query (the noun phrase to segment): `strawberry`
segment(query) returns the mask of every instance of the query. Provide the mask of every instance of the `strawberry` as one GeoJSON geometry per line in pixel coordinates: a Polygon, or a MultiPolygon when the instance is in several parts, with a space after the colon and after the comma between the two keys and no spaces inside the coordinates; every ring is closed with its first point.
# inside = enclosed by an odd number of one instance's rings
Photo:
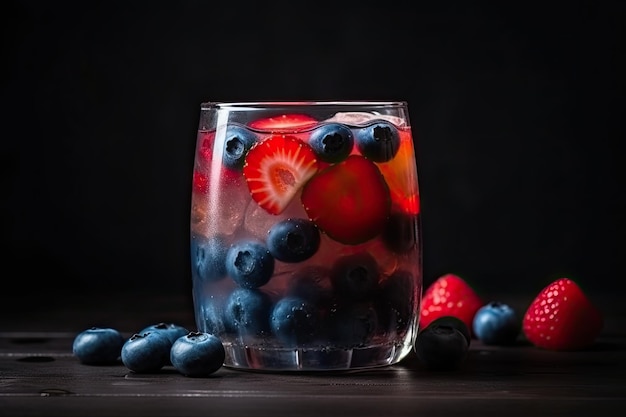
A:
{"type": "Polygon", "coordinates": [[[440,277],[432,284],[427,288],[422,297],[420,311],[420,328],[424,328],[429,325],[432,321],[440,317],[449,316],[455,317],[461,320],[466,325],[468,329],[471,329],[474,316],[478,309],[484,305],[483,301],[469,284],[462,278],[454,274],[447,274],[440,277]]]}
{"type": "Polygon", "coordinates": [[[194,169],[192,181],[192,191],[197,192],[203,194],[207,194],[208,190],[208,186],[209,180],[208,175],[205,174],[194,169]]]}
{"type": "Polygon", "coordinates": [[[246,156],[243,168],[243,173],[252,197],[261,207],[271,214],[279,214],[285,210],[289,203],[301,188],[318,170],[318,162],[312,149],[306,144],[293,136],[273,135],[267,139],[252,146],[246,156]]]}
{"type": "Polygon", "coordinates": [[[417,215],[420,211],[420,200],[418,192],[418,188],[417,171],[415,165],[416,162],[413,144],[410,133],[406,131],[400,131],[401,142],[398,151],[393,159],[379,165],[381,171],[390,189],[392,204],[397,207],[402,212],[412,215],[417,215]]]}
{"type": "Polygon", "coordinates": [[[301,131],[302,130],[314,126],[317,122],[317,120],[310,116],[303,114],[282,114],[284,115],[270,117],[253,121],[248,125],[251,129],[276,133],[280,132],[284,133],[301,131]]]}
{"type": "Polygon", "coordinates": [[[579,286],[572,280],[568,278],[560,278],[551,283],[542,290],[531,303],[524,316],[522,325],[525,336],[535,346],[550,350],[579,350],[590,346],[602,330],[603,320],[601,313],[591,302],[579,286]]]}
{"type": "Polygon", "coordinates": [[[323,231],[330,237],[339,242],[352,245],[362,243],[376,237],[383,231],[390,212],[391,202],[388,188],[381,173],[376,164],[359,155],[352,155],[343,161],[327,167],[312,178],[304,187],[302,191],[301,200],[309,218],[323,231]]]}

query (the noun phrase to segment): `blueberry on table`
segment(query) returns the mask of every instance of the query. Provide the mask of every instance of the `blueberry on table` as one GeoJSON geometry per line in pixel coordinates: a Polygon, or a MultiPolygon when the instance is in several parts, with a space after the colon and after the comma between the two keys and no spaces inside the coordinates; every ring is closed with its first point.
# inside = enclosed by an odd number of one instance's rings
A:
{"type": "Polygon", "coordinates": [[[520,322],[514,309],[504,303],[492,301],[479,309],[476,313],[473,320],[473,329],[475,337],[487,345],[508,345],[513,344],[516,340],[521,328],[520,322]]]}
{"type": "Polygon", "coordinates": [[[442,316],[429,323],[431,324],[435,323],[439,326],[448,326],[453,328],[459,331],[464,337],[469,347],[472,338],[470,330],[463,320],[455,316],[442,316]]]}
{"type": "Polygon", "coordinates": [[[240,287],[251,289],[260,287],[266,284],[272,276],[275,264],[275,260],[263,242],[252,239],[243,239],[234,243],[229,249],[226,255],[226,269],[228,274],[240,287]]]}
{"type": "Polygon", "coordinates": [[[318,229],[312,221],[302,218],[294,218],[280,221],[274,224],[268,232],[267,241],[268,248],[273,257],[281,261],[291,263],[301,262],[313,256],[317,251],[320,245],[320,234],[318,229]]]}
{"type": "Polygon", "coordinates": [[[111,328],[92,327],[81,332],[74,338],[72,350],[75,357],[77,357],[81,363],[93,365],[105,365],[119,362],[122,347],[125,341],[125,339],[118,330],[111,328]]]}
{"type": "Polygon", "coordinates": [[[469,344],[465,335],[450,319],[446,317],[447,323],[443,320],[436,319],[425,328],[419,332],[416,339],[414,348],[419,361],[427,368],[433,370],[454,370],[460,367],[465,360],[469,349],[469,344]]]}
{"type": "Polygon", "coordinates": [[[180,337],[184,336],[190,332],[183,326],[173,323],[168,323],[160,322],[146,327],[139,332],[139,334],[156,331],[163,332],[167,336],[171,343],[173,343],[180,337]]]}
{"type": "Polygon", "coordinates": [[[124,365],[130,370],[137,373],[150,373],[159,371],[164,366],[170,363],[170,351],[172,344],[166,334],[162,332],[157,331],[133,335],[123,344],[121,352],[121,358],[124,365]]]}
{"type": "Polygon", "coordinates": [[[226,277],[226,267],[225,263],[228,246],[224,237],[220,235],[213,236],[208,238],[201,235],[193,235],[191,238],[191,253],[192,271],[194,278],[206,281],[217,281],[226,277]]]}
{"type": "Polygon", "coordinates": [[[336,163],[346,159],[351,152],[354,144],[354,139],[351,130],[347,127],[341,124],[331,123],[322,126],[314,130],[310,136],[308,142],[318,158],[325,162],[332,163],[336,163]]]}
{"type": "Polygon", "coordinates": [[[225,357],[225,351],[221,341],[217,336],[204,332],[191,332],[186,335],[176,340],[171,347],[170,356],[170,360],[175,369],[185,376],[194,377],[198,377],[207,376],[217,371],[223,364],[225,357]]]}
{"type": "Polygon", "coordinates": [[[224,312],[224,326],[228,332],[233,332],[245,335],[253,335],[260,336],[270,333],[270,315],[273,304],[270,296],[266,293],[257,289],[237,288],[231,293],[226,301],[224,312]]]}
{"type": "Polygon", "coordinates": [[[310,342],[314,339],[318,328],[318,323],[320,319],[320,312],[315,304],[303,298],[291,296],[287,296],[279,300],[275,305],[271,314],[270,323],[271,329],[274,335],[284,343],[290,346],[296,346],[310,342]]]}
{"type": "Polygon", "coordinates": [[[357,302],[371,298],[376,292],[380,275],[378,265],[373,256],[367,252],[360,252],[355,254],[345,256],[340,258],[332,265],[330,275],[333,287],[338,296],[357,302]]]}
{"type": "Polygon", "coordinates": [[[256,135],[250,131],[240,126],[234,125],[230,125],[227,129],[224,141],[223,164],[227,167],[239,170],[243,167],[246,155],[248,151],[257,141],[256,135]]]}
{"type": "Polygon", "coordinates": [[[400,136],[396,127],[392,124],[384,121],[381,121],[359,129],[356,134],[356,143],[359,150],[363,156],[375,162],[387,162],[394,158],[400,146],[400,136]]]}

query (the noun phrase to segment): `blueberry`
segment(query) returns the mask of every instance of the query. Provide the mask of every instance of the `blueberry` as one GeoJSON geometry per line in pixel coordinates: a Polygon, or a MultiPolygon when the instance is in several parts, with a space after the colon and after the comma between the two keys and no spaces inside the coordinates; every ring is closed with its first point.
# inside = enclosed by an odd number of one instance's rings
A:
{"type": "Polygon", "coordinates": [[[213,236],[209,238],[199,235],[192,235],[191,240],[191,251],[192,273],[195,278],[205,281],[216,281],[220,280],[226,276],[226,267],[225,262],[228,249],[225,238],[220,235],[213,236]]]}
{"type": "Polygon", "coordinates": [[[137,373],[150,373],[159,371],[164,366],[170,364],[170,351],[172,344],[167,336],[164,332],[156,331],[157,332],[137,333],[131,336],[124,344],[121,351],[121,359],[124,365],[130,370],[137,373]]]}
{"type": "Polygon", "coordinates": [[[412,249],[417,245],[418,239],[418,220],[417,216],[411,215],[404,213],[394,213],[390,215],[382,234],[382,239],[385,246],[395,253],[405,253],[412,249]]]}
{"type": "Polygon", "coordinates": [[[139,334],[155,331],[163,332],[167,336],[171,343],[173,343],[180,337],[184,336],[190,332],[183,326],[173,323],[167,323],[161,322],[156,324],[150,325],[141,330],[139,334]]]}
{"type": "Polygon", "coordinates": [[[92,327],[83,331],[76,336],[73,342],[73,353],[79,360],[82,364],[99,365],[113,364],[119,361],[122,347],[125,341],[124,338],[118,330],[111,328],[92,327]]]}
{"type": "Polygon", "coordinates": [[[356,134],[356,143],[359,150],[363,156],[375,162],[386,162],[391,160],[396,154],[400,145],[400,137],[397,128],[390,123],[381,121],[359,129],[356,134]]]}
{"type": "Polygon", "coordinates": [[[211,295],[201,302],[199,315],[200,319],[199,328],[200,331],[218,335],[225,331],[224,315],[224,311],[222,303],[218,302],[218,300],[211,295]]]}
{"type": "Polygon", "coordinates": [[[451,327],[459,331],[464,337],[468,346],[471,342],[471,334],[470,330],[463,320],[457,317],[453,316],[441,316],[434,320],[430,323],[438,326],[444,326],[451,327]]]}
{"type": "Polygon", "coordinates": [[[348,303],[339,305],[331,311],[328,317],[329,335],[331,339],[332,343],[346,347],[356,347],[364,345],[371,340],[379,326],[379,321],[377,312],[372,306],[367,303],[348,303]]]}
{"type": "Polygon", "coordinates": [[[227,128],[224,144],[223,163],[226,167],[239,170],[243,167],[246,155],[249,149],[257,142],[257,138],[255,134],[241,126],[232,125],[227,128]]]}
{"type": "Polygon", "coordinates": [[[314,339],[318,325],[320,313],[315,304],[303,298],[291,296],[287,296],[279,300],[274,307],[271,316],[270,323],[273,334],[284,343],[290,346],[296,346],[310,342],[314,339]]]}
{"type": "Polygon", "coordinates": [[[405,270],[397,270],[380,285],[379,314],[381,325],[385,330],[395,333],[402,333],[406,331],[413,320],[417,307],[416,303],[418,299],[416,283],[413,274],[405,270]]]}
{"type": "Polygon", "coordinates": [[[194,377],[200,377],[207,376],[217,371],[223,364],[225,357],[225,351],[221,341],[219,338],[211,334],[203,332],[191,332],[186,335],[176,340],[171,347],[170,356],[170,360],[175,369],[185,376],[194,377]]]}
{"type": "Polygon", "coordinates": [[[475,337],[487,345],[508,345],[513,344],[516,340],[520,330],[520,323],[515,311],[509,305],[499,302],[490,302],[479,309],[474,316],[472,326],[475,337]]]}
{"type": "Polygon", "coordinates": [[[351,152],[354,143],[354,139],[351,130],[347,127],[341,124],[331,123],[322,126],[312,132],[308,142],[319,159],[325,162],[332,163],[336,163],[346,159],[351,152]]]}
{"type": "Polygon", "coordinates": [[[226,255],[226,268],[227,272],[230,276],[240,287],[249,289],[261,287],[269,281],[272,276],[274,270],[275,260],[263,242],[251,239],[246,239],[236,242],[231,246],[226,255]]]}
{"type": "Polygon", "coordinates": [[[361,252],[354,254],[345,256],[338,259],[332,266],[330,274],[333,287],[338,296],[355,301],[365,300],[371,298],[376,292],[378,286],[379,270],[377,263],[373,256],[366,252],[361,252]]]}
{"type": "Polygon", "coordinates": [[[236,288],[229,296],[226,302],[224,314],[225,324],[227,331],[243,334],[262,336],[270,333],[269,319],[273,304],[270,296],[266,293],[256,289],[236,288]]]}
{"type": "Polygon", "coordinates": [[[414,347],[418,360],[427,368],[433,370],[454,370],[460,367],[465,360],[469,349],[469,345],[466,338],[466,335],[455,326],[435,320],[418,333],[414,347]]]}
{"type": "Polygon", "coordinates": [[[332,290],[329,275],[330,272],[328,268],[321,266],[307,266],[298,269],[291,274],[286,291],[286,295],[298,297],[320,304],[325,302],[330,299],[332,290]]]}
{"type": "Polygon", "coordinates": [[[267,241],[268,248],[273,257],[284,262],[294,263],[303,261],[314,255],[318,250],[320,243],[320,234],[318,229],[314,223],[308,219],[298,218],[281,220],[274,224],[268,232],[267,241]]]}

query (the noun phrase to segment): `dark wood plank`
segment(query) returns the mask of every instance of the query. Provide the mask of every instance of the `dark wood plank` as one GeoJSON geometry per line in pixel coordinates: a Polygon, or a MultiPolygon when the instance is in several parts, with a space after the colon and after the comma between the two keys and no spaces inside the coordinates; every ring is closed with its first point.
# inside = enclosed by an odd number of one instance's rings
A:
{"type": "Polygon", "coordinates": [[[142,308],[134,305],[116,310],[96,303],[79,314],[75,311],[53,310],[40,318],[2,316],[0,331],[0,416],[135,416],[206,415],[295,416],[408,416],[425,415],[536,416],[621,416],[626,403],[626,337],[620,305],[613,309],[602,335],[592,349],[579,352],[552,352],[539,349],[522,342],[512,347],[492,347],[473,340],[468,358],[461,369],[451,372],[434,372],[425,370],[413,354],[396,366],[361,372],[322,374],[272,374],[238,371],[222,368],[209,378],[187,378],[168,366],[157,374],[141,375],[131,373],[121,364],[110,366],[89,366],[80,364],[70,351],[75,333],[96,317],[120,326],[128,335],[136,327],[149,322],[151,307],[161,305],[162,317],[189,319],[188,311],[181,307],[186,302],[152,300],[142,308]]]}

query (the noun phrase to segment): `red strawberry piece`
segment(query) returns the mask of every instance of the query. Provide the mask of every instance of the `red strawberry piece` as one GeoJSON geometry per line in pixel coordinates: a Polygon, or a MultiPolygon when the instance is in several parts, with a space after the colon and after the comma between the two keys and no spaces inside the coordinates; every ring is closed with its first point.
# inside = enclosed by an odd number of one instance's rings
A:
{"type": "Polygon", "coordinates": [[[603,327],[603,319],[599,310],[594,306],[578,284],[568,278],[560,278],[545,287],[532,302],[524,315],[522,325],[525,336],[535,346],[550,350],[578,350],[591,346],[603,327]]]}
{"type": "Polygon", "coordinates": [[[392,205],[396,206],[402,212],[413,215],[417,215],[420,211],[420,199],[418,191],[418,187],[417,172],[415,164],[415,155],[411,133],[406,131],[400,131],[401,142],[398,151],[393,159],[379,165],[381,171],[390,189],[392,205]]]}
{"type": "Polygon", "coordinates": [[[213,152],[213,147],[215,135],[215,131],[208,132],[206,131],[200,131],[198,134],[198,148],[196,154],[197,158],[196,162],[200,168],[205,168],[210,166],[212,158],[213,152]]]}
{"type": "Polygon", "coordinates": [[[341,162],[327,167],[312,178],[304,187],[302,191],[301,200],[309,218],[316,223],[318,227],[333,239],[339,242],[352,245],[365,242],[377,236],[383,231],[390,212],[391,203],[389,190],[379,169],[374,163],[359,155],[352,155],[341,162]]]}
{"type": "Polygon", "coordinates": [[[302,141],[292,136],[275,135],[252,146],[245,158],[243,173],[252,197],[257,203],[269,213],[274,214],[280,214],[287,206],[300,189],[318,170],[318,165],[316,157],[312,149],[302,141]]]}
{"type": "Polygon", "coordinates": [[[250,128],[263,131],[267,131],[275,133],[282,132],[282,133],[302,131],[304,129],[314,126],[317,122],[317,120],[310,116],[303,114],[284,114],[282,115],[256,120],[248,124],[250,128]]]}
{"type": "Polygon", "coordinates": [[[194,171],[193,174],[192,183],[193,187],[192,188],[193,192],[197,192],[205,195],[208,191],[208,187],[209,179],[208,175],[198,171],[194,171]]]}
{"type": "Polygon", "coordinates": [[[420,328],[424,328],[430,324],[435,319],[446,316],[456,317],[464,322],[468,329],[471,329],[474,316],[478,309],[484,305],[483,301],[469,284],[462,278],[454,274],[447,274],[440,277],[426,289],[422,297],[420,309],[420,328]]]}

